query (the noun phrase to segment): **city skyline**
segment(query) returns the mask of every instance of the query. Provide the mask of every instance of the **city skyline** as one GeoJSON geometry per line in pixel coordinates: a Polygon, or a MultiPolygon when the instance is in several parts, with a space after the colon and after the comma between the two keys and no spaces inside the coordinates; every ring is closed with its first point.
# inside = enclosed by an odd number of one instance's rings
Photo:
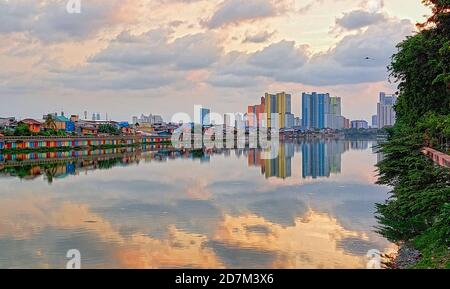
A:
{"type": "MultiPolygon", "coordinates": [[[[377,113],[366,118],[354,119],[350,119],[342,115],[343,105],[342,98],[338,96],[333,96],[329,93],[311,92],[302,92],[300,96],[301,104],[299,109],[300,113],[295,115],[292,111],[297,110],[292,108],[292,103],[295,98],[289,93],[283,91],[274,94],[266,92],[261,98],[261,103],[247,106],[247,111],[243,110],[236,112],[227,112],[222,115],[213,108],[206,108],[202,105],[197,104],[193,106],[192,112],[188,111],[180,112],[174,112],[171,117],[166,118],[156,112],[149,112],[147,116],[145,112],[130,116],[124,119],[117,119],[108,115],[108,112],[104,113],[92,112],[85,110],[80,114],[71,112],[67,115],[77,116],[79,119],[90,120],[100,120],[123,121],[134,123],[146,123],[150,124],[159,123],[168,123],[172,122],[172,116],[176,116],[177,113],[187,114],[193,123],[200,123],[204,125],[212,125],[209,114],[215,114],[215,117],[222,116],[224,122],[229,115],[239,115],[246,117],[247,125],[251,127],[270,124],[270,115],[265,115],[266,119],[260,119],[261,115],[267,113],[266,109],[270,109],[272,113],[276,113],[280,114],[278,122],[280,128],[291,128],[295,126],[301,126],[308,129],[315,128],[322,129],[326,128],[337,129],[341,129],[346,128],[346,122],[359,121],[366,121],[370,127],[378,128],[379,119],[386,118],[383,123],[382,127],[395,125],[395,113],[394,108],[397,98],[396,94],[389,94],[385,92],[378,92],[379,98],[375,106],[377,113]],[[316,111],[312,115],[309,111],[313,105],[316,111]],[[305,122],[305,112],[311,119],[305,122]],[[306,96],[312,98],[305,102],[306,96]],[[301,123],[295,124],[297,118],[301,123]],[[266,105],[272,101],[272,105],[266,105]],[[320,114],[321,119],[318,118],[320,114]]],[[[58,112],[40,112],[41,117],[35,118],[39,120],[44,120],[48,114],[58,116],[58,112]]],[[[30,118],[30,116],[17,117],[18,120],[23,119],[30,118]]],[[[7,116],[0,116],[4,119],[16,116],[11,115],[7,116]]],[[[64,110],[59,113],[63,116],[67,113],[64,110]]]]}
{"type": "Polygon", "coordinates": [[[388,84],[386,67],[392,54],[396,51],[395,44],[416,31],[414,24],[422,21],[429,12],[420,2],[363,0],[287,1],[262,0],[243,1],[182,1],[174,0],[82,1],[82,14],[67,14],[63,0],[38,3],[29,0],[11,1],[1,0],[0,7],[13,16],[1,19],[2,54],[0,98],[9,101],[0,107],[0,116],[40,117],[43,111],[69,111],[82,115],[86,110],[104,115],[108,112],[109,118],[127,120],[132,116],[147,112],[157,113],[169,120],[172,113],[184,111],[196,104],[203,104],[221,114],[236,111],[246,112],[243,104],[251,103],[264,91],[285,91],[292,94],[292,113],[300,116],[300,101],[297,97],[299,91],[330,91],[342,97],[342,101],[351,104],[343,107],[342,114],[352,119],[369,119],[377,111],[371,104],[376,102],[378,91],[395,91],[395,84],[388,84]],[[180,10],[189,12],[179,16],[180,10]],[[243,9],[233,9],[237,4],[243,9]]]}

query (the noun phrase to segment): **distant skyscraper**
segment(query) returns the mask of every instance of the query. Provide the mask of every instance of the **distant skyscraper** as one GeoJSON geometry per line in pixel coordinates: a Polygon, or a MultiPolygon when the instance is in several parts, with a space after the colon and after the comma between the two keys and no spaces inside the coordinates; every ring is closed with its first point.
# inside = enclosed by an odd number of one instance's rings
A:
{"type": "Polygon", "coordinates": [[[363,120],[353,120],[355,121],[351,121],[351,128],[354,129],[368,129],[369,126],[367,121],[363,120]]]}
{"type": "Polygon", "coordinates": [[[378,115],[373,115],[372,118],[372,128],[378,128],[378,115]]]}
{"type": "Polygon", "coordinates": [[[202,126],[206,126],[211,124],[210,121],[210,109],[206,108],[205,108],[202,106],[195,106],[195,110],[194,121],[196,124],[201,124],[202,126]]]}
{"type": "Polygon", "coordinates": [[[285,125],[284,127],[288,129],[292,129],[295,125],[295,116],[291,113],[286,113],[285,116],[285,125]]]}
{"type": "Polygon", "coordinates": [[[261,103],[257,105],[248,106],[247,112],[248,114],[248,126],[256,128],[257,127],[261,127],[262,125],[262,118],[261,114],[265,113],[265,97],[261,97],[261,103]]]}
{"type": "Polygon", "coordinates": [[[277,124],[279,128],[286,128],[286,114],[291,114],[291,95],[284,92],[275,94],[271,94],[265,93],[265,108],[267,115],[267,128],[275,127],[277,124]],[[276,117],[275,119],[272,117],[276,117]]]}
{"type": "Polygon", "coordinates": [[[313,92],[312,94],[302,93],[302,117],[303,127],[306,129],[322,129],[326,128],[327,121],[326,118],[329,113],[330,103],[330,95],[313,92]]]}
{"type": "Polygon", "coordinates": [[[344,127],[343,116],[342,118],[341,111],[342,113],[341,98],[339,97],[330,97],[329,100],[329,106],[328,113],[326,116],[326,121],[325,128],[338,129],[343,129],[344,127]]]}
{"type": "Polygon", "coordinates": [[[350,129],[351,127],[350,120],[344,117],[344,129],[350,129]]]}
{"type": "Polygon", "coordinates": [[[268,128],[272,127],[272,123],[273,121],[275,122],[277,120],[272,120],[272,115],[277,113],[277,99],[276,95],[267,93],[265,95],[265,99],[267,118],[266,124],[268,128]]]}
{"type": "Polygon", "coordinates": [[[383,92],[380,93],[380,98],[379,102],[377,106],[377,110],[378,128],[382,128],[395,125],[396,118],[396,114],[394,108],[395,105],[397,101],[397,96],[393,95],[388,95],[383,92]]]}

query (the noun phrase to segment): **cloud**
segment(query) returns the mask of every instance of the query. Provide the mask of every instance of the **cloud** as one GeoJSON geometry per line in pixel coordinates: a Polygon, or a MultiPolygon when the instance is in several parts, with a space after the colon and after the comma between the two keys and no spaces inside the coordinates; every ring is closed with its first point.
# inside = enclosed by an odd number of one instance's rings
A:
{"type": "Polygon", "coordinates": [[[392,19],[369,27],[365,30],[345,37],[333,48],[324,53],[311,54],[306,46],[299,46],[293,41],[282,41],[270,45],[259,51],[249,54],[234,52],[224,57],[214,68],[215,74],[211,74],[210,85],[224,85],[236,83],[238,77],[254,78],[259,77],[267,78],[269,81],[298,83],[306,85],[321,86],[347,84],[353,84],[382,81],[386,80],[387,74],[386,68],[392,55],[395,51],[396,44],[414,31],[414,25],[408,20],[399,21],[392,19]],[[370,60],[365,59],[370,56],[370,60]]]}
{"type": "Polygon", "coordinates": [[[82,13],[78,14],[69,14],[66,9],[67,0],[57,0],[38,3],[38,1],[26,0],[8,1],[4,0],[0,0],[0,9],[3,15],[0,20],[0,33],[24,33],[45,42],[78,41],[94,36],[102,29],[110,28],[117,23],[114,15],[116,11],[120,11],[121,6],[125,3],[118,0],[114,0],[106,2],[100,0],[86,1],[82,3],[82,13]]]}
{"type": "Polygon", "coordinates": [[[296,48],[294,41],[287,41],[283,40],[283,41],[270,45],[262,50],[255,53],[249,58],[249,64],[263,68],[276,70],[281,69],[297,68],[305,64],[308,57],[306,52],[305,47],[296,48]]]}
{"type": "Polygon", "coordinates": [[[254,20],[260,18],[272,17],[277,15],[279,7],[273,1],[269,0],[248,0],[244,1],[238,0],[225,0],[218,8],[210,19],[206,21],[206,25],[208,28],[213,29],[232,23],[237,23],[243,21],[250,20],[254,20]]]}
{"type": "Polygon", "coordinates": [[[265,31],[260,32],[255,34],[247,34],[247,35],[243,41],[243,43],[263,43],[268,41],[275,33],[275,31],[271,32],[265,31]]]}
{"type": "Polygon", "coordinates": [[[97,63],[103,63],[121,67],[142,66],[140,67],[158,65],[173,66],[179,69],[184,70],[200,69],[208,67],[218,59],[220,54],[220,48],[216,45],[215,36],[211,33],[203,33],[193,34],[178,38],[169,44],[167,32],[159,29],[160,30],[154,30],[138,36],[133,36],[127,32],[120,34],[116,40],[112,41],[108,47],[90,59],[90,62],[97,63]]]}
{"type": "Polygon", "coordinates": [[[23,0],[12,1],[0,0],[0,11],[2,11],[2,17],[0,17],[0,33],[11,33],[25,30],[29,27],[33,20],[32,18],[34,13],[39,8],[36,1],[31,2],[23,0]]]}
{"type": "Polygon", "coordinates": [[[349,30],[357,29],[365,27],[382,22],[387,20],[386,16],[382,13],[376,12],[371,12],[363,10],[356,10],[346,13],[340,18],[336,18],[336,25],[342,28],[349,30]]]}

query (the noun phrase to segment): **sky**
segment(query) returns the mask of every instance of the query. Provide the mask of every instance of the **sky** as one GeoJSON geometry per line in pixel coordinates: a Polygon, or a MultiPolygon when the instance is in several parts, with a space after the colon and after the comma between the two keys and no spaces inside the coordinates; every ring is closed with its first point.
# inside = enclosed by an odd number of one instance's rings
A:
{"type": "Polygon", "coordinates": [[[203,105],[220,114],[232,112],[245,112],[248,105],[257,104],[263,93],[284,91],[292,94],[292,112],[300,117],[301,92],[326,92],[342,98],[344,115],[350,119],[369,119],[375,112],[379,92],[395,93],[396,85],[388,81],[387,67],[398,43],[416,32],[415,23],[422,22],[430,12],[419,0],[135,0],[80,0],[81,13],[68,13],[66,7],[69,0],[0,0],[0,116],[6,116],[42,118],[43,114],[63,111],[67,114],[99,113],[115,120],[131,120],[132,115],[159,114],[169,121],[174,114],[180,112],[194,115],[194,105],[203,105]]]}

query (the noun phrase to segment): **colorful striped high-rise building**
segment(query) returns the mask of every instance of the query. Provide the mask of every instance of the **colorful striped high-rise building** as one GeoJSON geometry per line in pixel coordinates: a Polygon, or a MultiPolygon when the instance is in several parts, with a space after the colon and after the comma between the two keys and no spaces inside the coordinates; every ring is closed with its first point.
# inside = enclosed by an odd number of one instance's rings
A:
{"type": "Polygon", "coordinates": [[[284,92],[281,92],[276,94],[272,94],[266,93],[265,98],[267,118],[267,127],[270,128],[276,127],[281,128],[286,128],[286,114],[291,114],[291,95],[284,92]]]}

